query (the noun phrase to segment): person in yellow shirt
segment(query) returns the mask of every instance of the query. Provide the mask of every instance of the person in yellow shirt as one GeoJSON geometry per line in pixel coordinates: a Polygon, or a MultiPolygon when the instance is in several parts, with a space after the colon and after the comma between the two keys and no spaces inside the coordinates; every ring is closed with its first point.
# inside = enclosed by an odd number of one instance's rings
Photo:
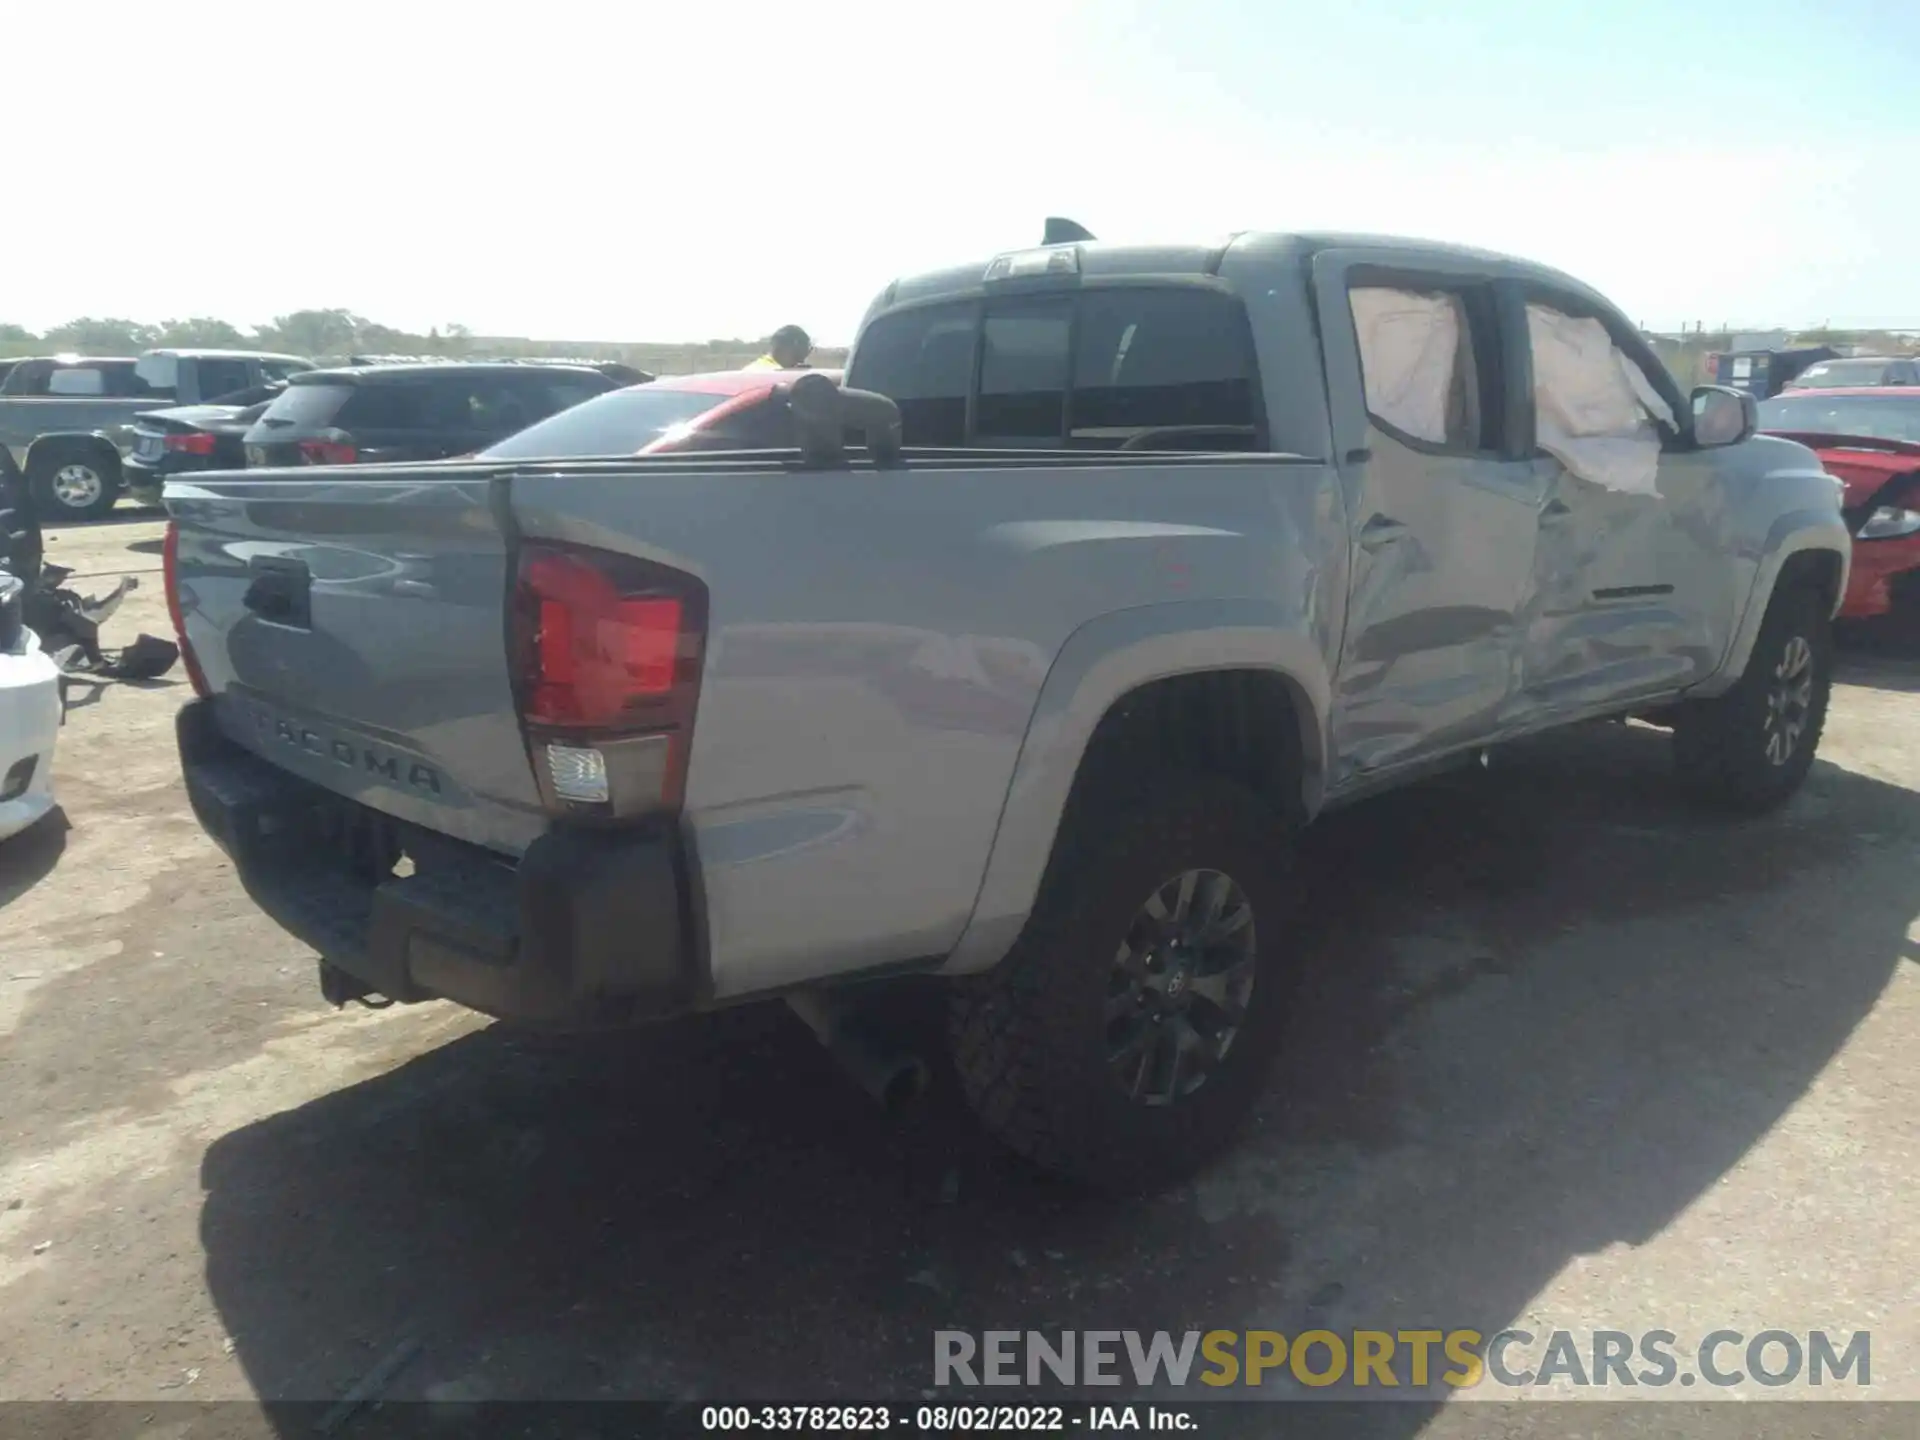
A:
{"type": "Polygon", "coordinates": [[[770,337],[768,352],[743,368],[750,370],[791,370],[804,368],[813,347],[807,332],[797,325],[785,325],[770,337]]]}

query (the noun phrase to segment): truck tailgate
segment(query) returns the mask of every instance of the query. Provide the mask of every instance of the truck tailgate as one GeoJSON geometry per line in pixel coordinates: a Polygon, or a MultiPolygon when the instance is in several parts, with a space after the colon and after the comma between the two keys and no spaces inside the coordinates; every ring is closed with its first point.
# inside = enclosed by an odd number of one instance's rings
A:
{"type": "Polygon", "coordinates": [[[232,740],[286,770],[400,819],[508,854],[519,854],[545,827],[512,693],[505,638],[509,554],[488,472],[477,469],[368,468],[333,473],[208,476],[170,484],[166,504],[177,526],[177,577],[185,634],[213,695],[217,724],[232,740]]]}

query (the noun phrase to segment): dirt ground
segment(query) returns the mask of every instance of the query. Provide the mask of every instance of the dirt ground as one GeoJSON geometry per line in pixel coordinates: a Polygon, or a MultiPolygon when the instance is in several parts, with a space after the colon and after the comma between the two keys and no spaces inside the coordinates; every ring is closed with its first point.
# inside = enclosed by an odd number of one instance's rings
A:
{"type": "MultiPolygon", "coordinates": [[[[443,1005],[335,1013],[320,1002],[310,954],[258,914],[187,812],[170,729],[186,680],[77,692],[54,772],[65,813],[0,852],[0,1399],[335,1399],[403,1339],[422,1349],[386,1392],[396,1398],[918,1396],[930,1386],[935,1329],[1460,1328],[1872,1331],[1872,1396],[1920,1400],[1920,1129],[1913,1095],[1920,1011],[1920,660],[1882,650],[1848,655],[1816,774],[1781,816],[1736,824],[1692,811],[1670,789],[1662,733],[1610,725],[1530,744],[1478,771],[1333,816],[1310,837],[1309,977],[1260,1123],[1239,1150],[1191,1187],[1144,1202],[1097,1201],[1027,1175],[973,1132],[947,1085],[910,1121],[882,1116],[790,1022],[744,1044],[707,1023],[596,1041],[532,1040],[443,1005]]],[[[53,533],[49,555],[103,589],[122,571],[142,577],[109,638],[166,632],[155,522],[129,519],[53,533]]],[[[1395,1405],[1379,1433],[1437,1433],[1448,1413],[1395,1405]]],[[[1744,1398],[1835,1393],[1744,1386],[1744,1398]]]]}

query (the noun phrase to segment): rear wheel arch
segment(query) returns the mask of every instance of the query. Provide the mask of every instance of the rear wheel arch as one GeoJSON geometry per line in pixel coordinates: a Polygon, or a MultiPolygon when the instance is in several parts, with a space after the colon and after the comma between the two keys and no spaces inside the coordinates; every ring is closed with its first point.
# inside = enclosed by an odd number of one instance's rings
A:
{"type": "Polygon", "coordinates": [[[1186,672],[1142,683],[1111,701],[1080,755],[1061,824],[1062,833],[1097,798],[1152,768],[1211,773],[1240,783],[1297,822],[1318,807],[1318,782],[1323,772],[1322,734],[1305,689],[1293,676],[1276,669],[1236,667],[1186,672]]]}
{"type": "Polygon", "coordinates": [[[1319,809],[1324,777],[1323,714],[1308,680],[1272,664],[1249,664],[1179,672],[1140,681],[1107,701],[1086,729],[1085,743],[1056,763],[1066,779],[1054,779],[1056,761],[1016,773],[971,922],[949,955],[943,971],[957,976],[991,969],[1006,955],[1027,925],[1047,878],[1067,862],[1076,833],[1085,834],[1103,805],[1167,772],[1209,775],[1232,782],[1258,797],[1291,827],[1303,823],[1319,809]]]}
{"type": "Polygon", "coordinates": [[[125,488],[119,453],[110,441],[97,434],[73,433],[42,436],[34,441],[26,453],[25,474],[40,517],[46,521],[93,520],[108,514],[125,488]]]}
{"type": "Polygon", "coordinates": [[[107,438],[96,434],[70,433],[40,436],[28,447],[23,468],[30,476],[37,468],[58,459],[81,459],[96,465],[103,477],[116,485],[122,481],[122,470],[119,452],[107,438]]]}

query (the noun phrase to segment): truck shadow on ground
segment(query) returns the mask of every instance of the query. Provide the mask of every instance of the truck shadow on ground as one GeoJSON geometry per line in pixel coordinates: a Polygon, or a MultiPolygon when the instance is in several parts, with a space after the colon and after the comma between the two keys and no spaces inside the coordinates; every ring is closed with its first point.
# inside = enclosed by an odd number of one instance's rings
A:
{"type": "MultiPolygon", "coordinates": [[[[217,1141],[205,1156],[202,1228],[210,1288],[255,1393],[277,1400],[335,1399],[404,1338],[424,1349],[388,1391],[396,1399],[917,1397],[930,1385],[936,1329],[1500,1328],[1575,1256],[1647,1240],[1714,1185],[1817,1078],[1901,964],[1920,892],[1920,795],[1823,764],[1787,814],[1739,824],[1691,810],[1669,785],[1664,734],[1604,725],[1518,748],[1509,764],[1415,789],[1327,818],[1310,837],[1296,1017],[1263,1114],[1240,1148],[1194,1185],[1149,1200],[1091,1198],[1004,1161],[961,1112],[948,1076],[912,1123],[881,1115],[791,1021],[733,1042],[711,1021],[583,1042],[528,1039],[496,1026],[217,1141]]],[[[1366,1434],[1415,1435],[1434,1413],[1432,1399],[1367,1409],[1366,1434]]],[[[904,994],[903,1017],[932,1029],[930,997],[904,994]]]]}
{"type": "Polygon", "coordinates": [[[1842,622],[1835,633],[1841,650],[1835,678],[1848,683],[1910,693],[1920,690],[1920,618],[1906,616],[1866,621],[1842,622]]]}
{"type": "Polygon", "coordinates": [[[0,842],[0,910],[24,895],[53,872],[65,850],[71,823],[63,807],[56,807],[26,829],[0,842]]]}

